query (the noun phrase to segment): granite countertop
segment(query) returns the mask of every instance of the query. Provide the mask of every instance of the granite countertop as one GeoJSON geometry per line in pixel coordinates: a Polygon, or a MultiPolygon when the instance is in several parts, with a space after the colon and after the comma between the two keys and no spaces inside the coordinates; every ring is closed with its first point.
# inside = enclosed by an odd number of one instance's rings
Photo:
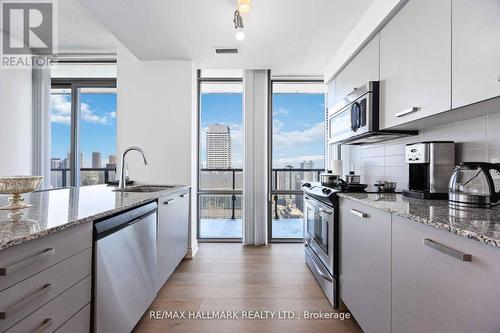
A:
{"type": "Polygon", "coordinates": [[[461,236],[488,244],[500,248],[500,206],[496,206],[492,208],[454,208],[449,206],[447,200],[428,200],[416,199],[405,197],[401,194],[391,193],[339,193],[338,196],[378,209],[412,220],[419,223],[425,224],[454,233],[461,236]]]}
{"type": "MultiPolygon", "coordinates": [[[[45,191],[34,192],[24,196],[25,202],[33,205],[33,207],[14,212],[6,210],[0,210],[0,250],[4,249],[66,229],[72,226],[97,220],[140,205],[157,200],[160,196],[184,190],[189,186],[177,185],[162,191],[149,193],[127,192],[119,192],[113,191],[116,187],[101,185],[95,185],[76,188],[72,187],[45,191]]],[[[8,204],[7,195],[0,195],[0,206],[8,204]]]]}

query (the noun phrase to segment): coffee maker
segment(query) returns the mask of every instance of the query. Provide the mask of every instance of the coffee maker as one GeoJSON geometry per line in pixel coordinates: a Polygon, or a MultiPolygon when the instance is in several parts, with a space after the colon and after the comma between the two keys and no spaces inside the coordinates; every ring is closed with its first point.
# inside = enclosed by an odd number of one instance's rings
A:
{"type": "Polygon", "coordinates": [[[453,141],[429,141],[416,143],[407,144],[405,153],[408,166],[409,177],[408,190],[403,190],[403,195],[410,197],[422,199],[447,199],[448,195],[448,183],[455,166],[455,145],[453,141]]]}

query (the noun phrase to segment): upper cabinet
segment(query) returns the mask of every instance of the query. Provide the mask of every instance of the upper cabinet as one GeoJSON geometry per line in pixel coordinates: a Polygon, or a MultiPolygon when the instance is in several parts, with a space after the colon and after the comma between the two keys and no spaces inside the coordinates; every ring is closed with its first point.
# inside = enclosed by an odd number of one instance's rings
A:
{"type": "Polygon", "coordinates": [[[410,0],[380,32],[380,49],[381,113],[381,128],[387,128],[451,109],[451,0],[410,0]]]}
{"type": "Polygon", "coordinates": [[[452,27],[453,31],[452,38],[452,107],[456,108],[500,95],[500,0],[453,0],[452,15],[452,27]]]}
{"type": "Polygon", "coordinates": [[[379,35],[377,34],[349,63],[337,76],[335,80],[335,90],[336,102],[340,101],[356,88],[357,88],[365,84],[369,81],[379,81],[379,35]]]}

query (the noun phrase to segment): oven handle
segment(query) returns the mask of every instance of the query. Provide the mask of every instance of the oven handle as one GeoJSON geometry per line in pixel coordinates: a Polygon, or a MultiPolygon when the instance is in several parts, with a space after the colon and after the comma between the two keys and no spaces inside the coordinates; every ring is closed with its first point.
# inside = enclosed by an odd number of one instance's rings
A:
{"type": "MultiPolygon", "coordinates": [[[[329,214],[327,215],[331,215],[333,214],[333,210],[329,208],[328,209],[322,208],[318,203],[317,205],[314,201],[313,203],[309,197],[304,197],[304,199],[308,201],[308,205],[309,205],[314,208],[316,208],[319,212],[329,214]]],[[[325,204],[324,207],[327,207],[325,204]]]]}
{"type": "MultiPolygon", "coordinates": [[[[305,251],[306,255],[310,258],[310,260],[314,266],[314,267],[318,274],[328,281],[333,283],[333,279],[329,276],[327,274],[323,273],[319,266],[317,265],[313,258],[311,258],[311,257],[307,251],[305,251]]],[[[305,245],[307,247],[309,247],[309,244],[306,240],[305,245]]]]}

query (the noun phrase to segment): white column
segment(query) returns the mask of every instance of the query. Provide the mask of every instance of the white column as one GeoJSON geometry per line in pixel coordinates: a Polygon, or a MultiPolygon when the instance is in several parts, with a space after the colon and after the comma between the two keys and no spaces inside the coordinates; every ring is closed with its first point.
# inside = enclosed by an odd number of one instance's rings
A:
{"type": "Polygon", "coordinates": [[[244,158],[243,199],[243,208],[244,212],[243,219],[243,244],[248,245],[262,245],[267,244],[268,195],[268,178],[267,174],[268,156],[268,74],[266,70],[244,70],[244,158]]]}

